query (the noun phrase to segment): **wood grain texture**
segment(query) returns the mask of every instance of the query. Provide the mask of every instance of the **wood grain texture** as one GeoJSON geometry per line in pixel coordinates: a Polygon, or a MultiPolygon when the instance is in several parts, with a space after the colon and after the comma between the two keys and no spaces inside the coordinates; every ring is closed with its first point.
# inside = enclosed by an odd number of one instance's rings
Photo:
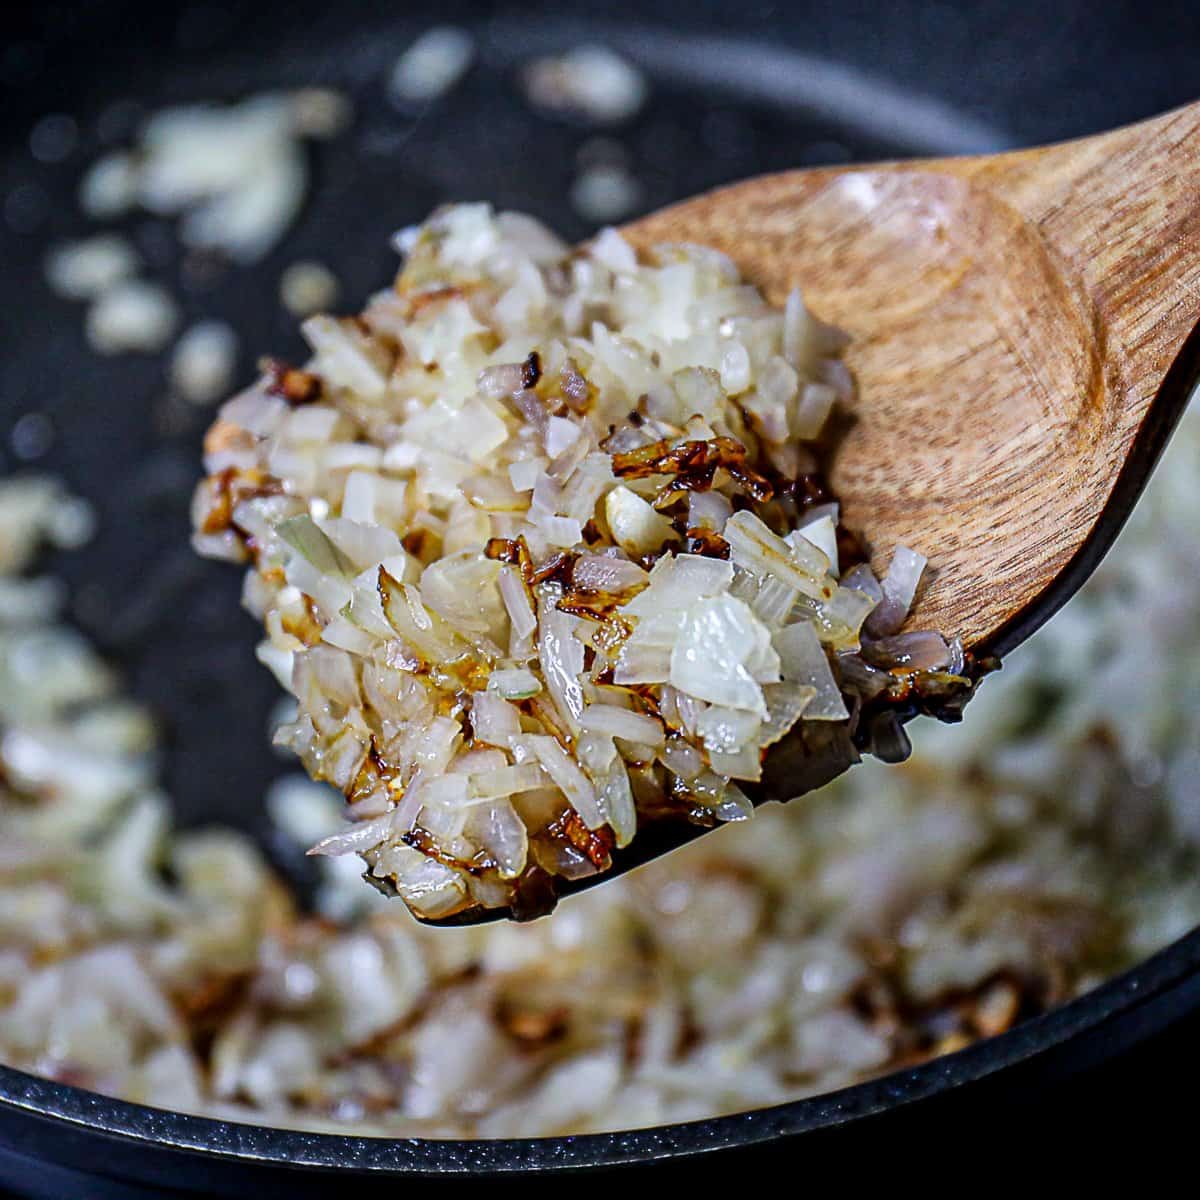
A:
{"type": "Polygon", "coordinates": [[[1053,611],[1079,583],[1115,535],[1185,400],[1191,371],[1169,371],[1200,318],[1200,103],[1135,126],[1076,142],[1001,155],[791,172],[751,180],[682,203],[632,224],[624,230],[638,246],[681,239],[718,246],[778,305],[798,285],[813,312],[852,336],[845,357],[858,385],[852,423],[836,450],[830,473],[849,527],[866,536],[876,568],[883,569],[898,541],[924,552],[934,568],[908,624],[961,635],[968,648],[1007,648],[1053,611]]]}

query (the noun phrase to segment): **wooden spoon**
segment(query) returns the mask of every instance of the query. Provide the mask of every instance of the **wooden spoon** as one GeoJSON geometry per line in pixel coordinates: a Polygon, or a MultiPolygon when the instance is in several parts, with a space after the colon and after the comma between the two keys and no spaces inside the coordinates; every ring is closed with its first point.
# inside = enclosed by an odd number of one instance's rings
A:
{"type": "MultiPolygon", "coordinates": [[[[1193,336],[1200,313],[1200,102],[1134,126],[1060,145],[995,155],[784,172],[720,189],[635,221],[622,232],[641,249],[662,241],[691,241],[724,250],[776,305],[797,285],[814,313],[851,335],[845,358],[858,386],[852,423],[838,446],[830,475],[847,527],[865,536],[875,568],[883,571],[897,542],[924,552],[934,569],[907,626],[958,635],[975,654],[1005,653],[1034,631],[1077,590],[1110,547],[1146,480],[1200,373],[1200,338],[1193,336]]],[[[705,831],[673,822],[643,830],[606,873],[560,887],[561,895],[606,881],[705,831]]],[[[818,764],[788,760],[785,743],[774,751],[755,799],[788,798],[823,782],[818,764]]],[[[470,910],[437,924],[468,924],[508,916],[507,910],[470,910]]]]}

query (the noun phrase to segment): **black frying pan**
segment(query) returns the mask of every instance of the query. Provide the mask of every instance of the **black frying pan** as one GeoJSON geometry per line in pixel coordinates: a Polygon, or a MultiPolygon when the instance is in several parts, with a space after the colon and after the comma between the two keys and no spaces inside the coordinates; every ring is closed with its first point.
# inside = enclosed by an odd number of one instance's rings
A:
{"type": "MultiPolygon", "coordinates": [[[[254,624],[237,615],[238,573],[197,560],[187,547],[187,503],[197,469],[202,414],[187,429],[161,430],[161,363],[136,359],[98,360],[84,346],[79,312],[41,284],[41,259],[49,242],[85,231],[72,198],[81,164],[142,111],[175,101],[237,96],[278,84],[332,83],[353,95],[360,114],[352,134],[316,152],[316,184],[296,228],[259,269],[215,277],[182,293],[189,315],[222,314],[243,333],[245,376],[259,351],[299,355],[298,337],[274,297],[279,270],[299,257],[316,257],[336,268],[351,307],[391,275],[386,236],[448,198],[481,198],[534,212],[571,238],[589,232],[564,199],[582,129],[533,116],[518,99],[513,71],[530,54],[597,39],[619,46],[651,74],[654,100],[620,135],[632,150],[648,210],[722,182],[773,169],[855,158],[977,151],[1085,133],[1146,115],[1197,95],[1199,37],[1185,5],[1001,4],[774,4],[438,5],[435,11],[261,0],[256,5],[99,3],[30,6],[9,17],[0,56],[0,469],[12,469],[8,432],[24,412],[48,415],[57,439],[36,465],[60,472],[101,510],[101,534],[90,547],[52,564],[74,583],[75,619],[127,672],[137,695],[156,709],[170,738],[166,778],[182,824],[219,820],[249,830],[302,891],[305,865],[272,840],[258,798],[279,767],[264,746],[274,686],[253,661],[254,624]],[[459,90],[416,119],[400,117],[383,99],[385,70],[417,31],[441,21],[471,25],[483,41],[482,61],[459,90]],[[63,164],[34,163],[26,141],[34,119],[63,111],[80,122],[80,149],[63,164]]],[[[1024,1144],[1065,1112],[1103,1121],[1110,1097],[1152,1079],[1159,1065],[1200,1044],[1190,1013],[1200,993],[1200,935],[1193,934],[1129,973],[1062,1009],[950,1057],[828,1096],[699,1124],[625,1134],[523,1142],[441,1142],[304,1135],[154,1112],[0,1068],[0,1182],[40,1196],[265,1195],[275,1178],[297,1197],[342,1191],[350,1174],[535,1172],[632,1166],[708,1182],[808,1164],[868,1147],[912,1147],[936,1129],[938,1142],[1007,1122],[1024,1144]]],[[[145,256],[184,288],[170,243],[154,220],[129,222],[145,256]]]]}

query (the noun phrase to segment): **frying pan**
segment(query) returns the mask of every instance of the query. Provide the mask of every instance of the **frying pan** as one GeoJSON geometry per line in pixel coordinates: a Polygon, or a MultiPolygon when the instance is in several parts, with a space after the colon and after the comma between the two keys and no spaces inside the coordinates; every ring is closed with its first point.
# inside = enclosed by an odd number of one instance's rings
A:
{"type": "MultiPolygon", "coordinates": [[[[124,669],[137,696],[155,709],[168,736],[166,778],[181,825],[222,821],[251,833],[303,895],[307,865],[274,839],[257,799],[279,767],[264,747],[274,686],[253,660],[254,624],[237,613],[237,573],[198,560],[187,547],[187,510],[204,418],[164,421],[161,362],[132,358],[99,361],[85,346],[78,312],[41,285],[41,261],[49,242],[85,232],[72,196],[82,164],[160,105],[314,83],[345,89],[358,109],[353,131],[314,154],[314,184],[296,226],[260,267],[198,280],[186,273],[159,221],[131,218],[128,231],[160,275],[172,280],[188,317],[219,314],[240,329],[246,377],[259,350],[299,356],[298,337],[274,296],[280,270],[301,257],[330,263],[352,305],[388,280],[387,235],[449,198],[480,198],[533,212],[572,239],[590,232],[565,199],[581,128],[535,116],[520,102],[513,75],[527,56],[597,40],[637,60],[652,80],[652,102],[618,134],[632,153],[646,209],[755,172],[830,161],[980,151],[1080,134],[1138,118],[1195,96],[1199,35],[1185,5],[1000,4],[836,3],[487,5],[444,1],[433,14],[386,4],[347,6],[261,0],[252,6],[113,3],[42,4],[9,12],[0,59],[0,470],[15,468],[8,432],[25,412],[47,416],[56,437],[36,466],[60,473],[100,511],[100,533],[91,546],[49,564],[72,584],[73,618],[124,669]],[[424,112],[399,114],[386,102],[383,79],[399,51],[431,23],[462,23],[481,39],[481,61],[459,89],[424,112]],[[29,151],[29,128],[48,111],[76,119],[80,145],[65,162],[35,162],[29,151]]],[[[1079,1000],[958,1053],[828,1095],[713,1121],[609,1135],[518,1141],[385,1140],[281,1131],[153,1111],[0,1067],[0,1183],[24,1195],[105,1197],[327,1195],[380,1176],[511,1177],[565,1183],[561,1173],[654,1169],[660,1179],[711,1184],[835,1160],[990,1139],[998,1127],[1031,1146],[1052,1120],[1064,1139],[1119,1119],[1127,1136],[1151,1107],[1123,1100],[1155,1094],[1158,1076],[1200,1045],[1200,933],[1193,933],[1079,1000]]]]}

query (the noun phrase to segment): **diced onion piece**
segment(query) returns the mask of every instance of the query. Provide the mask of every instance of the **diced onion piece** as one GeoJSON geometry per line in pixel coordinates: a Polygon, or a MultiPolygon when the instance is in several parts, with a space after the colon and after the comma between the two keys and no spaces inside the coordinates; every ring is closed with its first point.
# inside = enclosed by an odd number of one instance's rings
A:
{"type": "Polygon", "coordinates": [[[758,714],[712,705],[702,714],[697,723],[697,732],[707,750],[728,754],[736,753],[746,746],[757,743],[761,720],[758,714]]]}
{"type": "Polygon", "coordinates": [[[529,500],[522,492],[500,477],[483,475],[467,479],[462,486],[462,492],[473,506],[485,512],[508,513],[524,512],[529,504],[529,500]]]}
{"type": "MultiPolygon", "coordinates": [[[[326,472],[346,471],[361,469],[372,474],[382,468],[383,452],[381,448],[358,442],[334,441],[321,448],[321,465],[326,472]]],[[[378,484],[384,482],[380,476],[374,476],[378,484]]]]}
{"type": "Polygon", "coordinates": [[[426,806],[460,804],[467,799],[469,791],[469,783],[461,774],[447,773],[435,777],[431,775],[425,779],[421,794],[422,804],[426,806]]]}
{"type": "Polygon", "coordinates": [[[266,639],[256,645],[255,654],[256,659],[270,670],[279,684],[286,690],[290,689],[294,663],[294,653],[276,646],[266,639]]]}
{"type": "Polygon", "coordinates": [[[544,465],[537,459],[522,459],[509,465],[508,471],[509,479],[513,489],[518,492],[532,491],[540,475],[544,473],[544,465]]]}
{"type": "Polygon", "coordinates": [[[275,529],[281,539],[300,555],[321,574],[342,578],[356,574],[357,569],[347,556],[341,552],[327,534],[322,531],[308,514],[302,514],[282,520],[275,529]]]}
{"type": "Polygon", "coordinates": [[[863,592],[878,604],[883,598],[883,590],[869,565],[861,562],[844,574],[839,581],[841,586],[863,592]]]}
{"type": "Polygon", "coordinates": [[[576,619],[558,610],[556,604],[559,591],[547,588],[539,600],[541,637],[538,649],[539,661],[546,687],[559,711],[573,732],[585,707],[580,679],[584,671],[584,646],[575,636],[576,619]]]}
{"type": "Polygon", "coordinates": [[[523,668],[512,668],[493,670],[488,681],[488,690],[507,700],[527,699],[539,693],[542,686],[540,682],[532,672],[523,668]]]}
{"type": "Polygon", "coordinates": [[[519,711],[500,696],[485,692],[475,692],[471,698],[471,724],[475,742],[507,749],[512,738],[521,732],[519,711]]]}
{"type": "Polygon", "coordinates": [[[567,418],[552,416],[548,419],[545,437],[545,450],[550,459],[555,459],[578,441],[583,432],[580,425],[567,418]]]}
{"type": "Polygon", "coordinates": [[[686,782],[698,776],[704,769],[704,761],[699,751],[689,742],[678,736],[667,741],[659,755],[660,760],[675,774],[686,782]]]}
{"type": "Polygon", "coordinates": [[[622,647],[614,670],[614,683],[623,686],[632,686],[642,684],[665,683],[670,676],[671,664],[671,651],[669,647],[653,646],[635,643],[631,640],[622,647]]]}
{"type": "Polygon", "coordinates": [[[392,879],[401,898],[417,912],[434,921],[459,909],[466,898],[466,885],[462,876],[451,868],[401,842],[397,842],[386,847],[380,854],[377,864],[372,870],[373,875],[392,879]]]}
{"type": "Polygon", "coordinates": [[[784,357],[774,354],[759,372],[756,389],[762,399],[772,406],[780,406],[786,410],[791,404],[796,394],[799,384],[799,377],[796,371],[784,357]]]}
{"type": "Polygon", "coordinates": [[[602,781],[609,768],[618,757],[617,747],[612,737],[601,734],[582,732],[576,740],[575,747],[575,756],[583,769],[594,781],[602,781]]]}
{"type": "MultiPolygon", "coordinates": [[[[437,716],[417,736],[411,748],[412,759],[425,771],[432,775],[444,771],[461,745],[461,728],[456,720],[448,716],[437,716]]],[[[440,785],[440,779],[432,778],[429,785],[440,785]]]]}
{"type": "Polygon", "coordinates": [[[590,591],[620,594],[644,587],[649,579],[647,572],[637,564],[628,560],[606,555],[582,554],[575,562],[572,569],[572,583],[577,588],[590,591]]]}
{"type": "Polygon", "coordinates": [[[834,388],[824,383],[815,382],[803,384],[797,398],[792,416],[792,435],[802,440],[813,440],[819,437],[837,398],[837,394],[834,388]]]}
{"type": "MultiPolygon", "coordinates": [[[[341,611],[339,615],[375,639],[390,639],[394,632],[384,613],[378,589],[378,567],[371,567],[353,579],[351,598],[341,611]]],[[[387,569],[397,578],[402,578],[408,573],[406,557],[387,559],[381,565],[387,569]]]]}
{"type": "Polygon", "coordinates": [[[366,742],[354,729],[347,725],[324,750],[323,771],[327,780],[335,786],[344,791],[348,788],[359,770],[367,752],[366,742]]]}
{"type": "Polygon", "coordinates": [[[868,619],[866,629],[874,636],[882,636],[894,633],[900,629],[908,615],[927,560],[922,554],[899,544],[894,551],[887,574],[881,584],[883,599],[868,619]]]}
{"type": "Polygon", "coordinates": [[[734,514],[725,524],[723,536],[729,544],[733,563],[758,576],[774,575],[802,593],[818,600],[829,599],[832,595],[832,588],[826,580],[830,560],[819,550],[806,541],[795,547],[775,534],[756,516],[747,509],[734,514]]]}
{"type": "Polygon", "coordinates": [[[428,29],[417,37],[403,52],[392,67],[387,80],[388,95],[401,106],[426,106],[443,96],[455,86],[469,69],[476,54],[476,44],[470,33],[457,27],[442,25],[428,29]]]}
{"type": "Polygon", "coordinates": [[[724,790],[720,802],[712,809],[718,820],[729,822],[747,820],[753,816],[753,803],[736,784],[729,783],[724,790]]]}
{"type": "Polygon", "coordinates": [[[553,782],[561,791],[589,829],[596,829],[605,823],[606,817],[600,807],[599,800],[595,787],[553,737],[542,735],[529,735],[522,739],[537,758],[553,782]]]}
{"type": "Polygon", "coordinates": [[[651,615],[639,615],[635,630],[625,645],[633,645],[669,649],[673,647],[683,626],[689,604],[684,602],[678,606],[655,612],[651,615]]]}
{"type": "Polygon", "coordinates": [[[472,795],[481,799],[489,799],[506,797],[546,787],[551,782],[540,766],[534,763],[506,766],[471,776],[472,795]]]}
{"type": "Polygon", "coordinates": [[[488,514],[475,508],[464,498],[452,500],[442,535],[442,552],[444,556],[451,556],[464,551],[478,551],[480,547],[485,546],[492,533],[492,524],[488,514]]]}
{"type": "Polygon", "coordinates": [[[563,494],[562,489],[557,482],[547,474],[543,473],[536,479],[530,503],[530,519],[534,519],[538,516],[544,514],[554,514],[560,512],[563,494]]]}
{"type": "Polygon", "coordinates": [[[727,393],[732,396],[745,392],[752,382],[752,366],[750,356],[745,345],[737,341],[730,341],[722,350],[719,372],[722,386],[727,393]]]}
{"type": "Polygon", "coordinates": [[[379,525],[368,524],[342,517],[338,518],[326,518],[320,522],[320,527],[345,557],[350,560],[356,573],[395,557],[406,555],[401,540],[393,531],[379,525]]]}
{"type": "Polygon", "coordinates": [[[375,522],[375,505],[378,477],[370,472],[354,470],[347,477],[343,495],[341,515],[357,523],[370,524],[375,522]]]}
{"type": "Polygon", "coordinates": [[[956,637],[951,640],[948,649],[948,660],[946,668],[948,673],[962,677],[966,668],[964,649],[960,638],[956,637]]]}
{"type": "Polygon", "coordinates": [[[491,803],[475,806],[470,810],[465,829],[495,861],[500,878],[509,879],[517,877],[525,868],[528,850],[528,832],[525,825],[508,800],[500,799],[491,803]]]}
{"type": "Polygon", "coordinates": [[[400,583],[382,566],[379,575],[379,589],[385,615],[395,631],[419,654],[431,664],[443,665],[457,661],[467,651],[467,645],[437,614],[429,612],[423,605],[419,591],[410,585],[400,583]]]}
{"type": "Polygon", "coordinates": [[[325,404],[310,404],[289,411],[277,436],[280,442],[295,446],[307,443],[327,443],[335,439],[340,429],[346,427],[342,415],[336,408],[325,404]]]}
{"type": "Polygon", "coordinates": [[[670,522],[650,506],[647,502],[623,485],[618,485],[609,492],[605,500],[605,515],[614,541],[634,559],[657,551],[666,543],[676,541],[679,537],[670,522]]]}
{"type": "Polygon", "coordinates": [[[692,492],[689,497],[688,520],[688,527],[708,529],[719,533],[733,511],[731,501],[720,492],[713,490],[692,492]]]}
{"type": "Polygon", "coordinates": [[[499,591],[511,622],[514,636],[519,639],[528,638],[537,628],[537,621],[528,592],[523,581],[512,566],[505,564],[500,569],[498,580],[499,591]]]}
{"type": "Polygon", "coordinates": [[[335,386],[346,387],[368,398],[380,398],[386,389],[386,377],[366,347],[366,338],[349,322],[324,315],[317,315],[306,320],[301,327],[302,333],[318,357],[318,373],[335,386]]]}
{"type": "MultiPolygon", "coordinates": [[[[561,511],[574,520],[584,523],[592,519],[598,501],[612,485],[614,480],[611,469],[611,461],[607,454],[593,453],[585,456],[564,486],[561,495],[561,511]]],[[[577,444],[586,450],[588,443],[584,440],[577,444]]],[[[562,460],[555,460],[558,465],[562,460]]],[[[564,456],[569,457],[571,452],[564,456]]]]}
{"type": "Polygon", "coordinates": [[[421,462],[423,454],[423,448],[412,442],[401,440],[393,443],[384,450],[382,461],[383,469],[397,472],[414,470],[421,462]]]}
{"type": "Polygon", "coordinates": [[[329,622],[322,631],[321,636],[323,642],[329,645],[363,657],[369,656],[376,643],[376,639],[343,616],[339,615],[329,622]]]}
{"type": "Polygon", "coordinates": [[[768,710],[768,719],[763,722],[758,735],[758,746],[765,749],[782,739],[803,715],[816,694],[816,687],[784,681],[763,688],[768,710]]]}
{"type": "Polygon", "coordinates": [[[848,403],[853,400],[855,395],[855,390],[853,378],[845,362],[837,358],[825,358],[819,365],[818,375],[821,381],[831,386],[841,401],[848,403]]]}
{"type": "Polygon", "coordinates": [[[830,562],[830,572],[836,576],[840,575],[836,525],[832,517],[826,515],[803,525],[785,539],[794,547],[796,538],[801,537],[820,550],[830,562]]]}
{"type": "Polygon", "coordinates": [[[766,710],[761,688],[750,668],[756,660],[772,655],[770,634],[745,603],[727,595],[701,599],[689,609],[685,622],[671,654],[670,682],[681,691],[713,704],[754,712],[765,718],[766,710]]]}
{"type": "Polygon", "coordinates": [[[392,814],[389,812],[372,820],[357,823],[336,832],[320,840],[307,851],[308,855],[333,857],[363,852],[372,848],[386,839],[392,831],[392,814]]]}
{"type": "Polygon", "coordinates": [[[799,288],[793,288],[787,298],[784,311],[783,344],[784,354],[789,363],[803,375],[811,375],[819,352],[819,325],[806,308],[799,288]]]}
{"type": "Polygon", "coordinates": [[[784,625],[795,607],[798,595],[797,591],[785,582],[773,576],[768,576],[762,580],[753,599],[750,603],[755,615],[771,629],[776,629],[784,625]]]}
{"type": "Polygon", "coordinates": [[[563,548],[573,547],[582,540],[582,525],[578,520],[545,512],[531,512],[530,516],[548,542],[553,546],[563,548]]]}
{"type": "Polygon", "coordinates": [[[488,367],[480,371],[476,379],[476,385],[480,394],[490,400],[500,400],[521,391],[523,387],[523,364],[514,362],[488,367]]]}
{"type": "Polygon", "coordinates": [[[645,618],[665,613],[677,614],[697,599],[720,594],[729,588],[734,579],[734,567],[729,561],[688,554],[675,554],[660,558],[648,576],[649,587],[622,608],[622,615],[638,616],[640,624],[645,618]]]}
{"type": "Polygon", "coordinates": [[[774,635],[773,644],[779,654],[783,679],[787,681],[813,687],[817,690],[804,712],[804,720],[840,720],[848,718],[849,714],[814,626],[804,620],[785,627],[774,635]]]}
{"type": "Polygon", "coordinates": [[[450,765],[449,770],[455,773],[466,774],[470,776],[505,768],[507,764],[507,760],[502,750],[480,747],[460,752],[450,765]]]}
{"type": "Polygon", "coordinates": [[[628,274],[637,270],[637,256],[630,244],[613,228],[605,228],[589,244],[587,248],[589,255],[617,274],[628,274]]]}
{"type": "Polygon", "coordinates": [[[666,739],[661,723],[653,717],[626,709],[604,704],[593,704],[585,708],[580,719],[580,726],[586,731],[604,734],[642,745],[654,747],[661,746],[666,739]]]}
{"type": "Polygon", "coordinates": [[[821,641],[839,651],[858,649],[860,631],[864,622],[875,607],[875,603],[866,593],[853,589],[837,586],[832,598],[824,604],[817,606],[816,620],[821,641]]]}
{"type": "Polygon", "coordinates": [[[632,841],[637,829],[637,811],[626,767],[618,757],[610,767],[600,791],[600,806],[615,836],[615,842],[618,847],[624,847],[632,841]]]}
{"type": "Polygon", "coordinates": [[[762,778],[762,756],[758,745],[748,745],[734,752],[726,753],[715,751],[709,751],[710,763],[715,774],[729,778],[756,781],[762,778]]]}
{"type": "Polygon", "coordinates": [[[498,580],[503,565],[474,550],[465,550],[439,559],[426,567],[421,577],[421,593],[425,603],[432,611],[440,615],[454,628],[463,632],[484,634],[499,642],[507,634],[508,614],[499,589],[498,580]]]}
{"type": "Polygon", "coordinates": [[[883,637],[864,649],[872,663],[889,669],[902,668],[915,671],[943,670],[950,663],[951,651],[944,638],[935,631],[915,631],[883,637]]]}

